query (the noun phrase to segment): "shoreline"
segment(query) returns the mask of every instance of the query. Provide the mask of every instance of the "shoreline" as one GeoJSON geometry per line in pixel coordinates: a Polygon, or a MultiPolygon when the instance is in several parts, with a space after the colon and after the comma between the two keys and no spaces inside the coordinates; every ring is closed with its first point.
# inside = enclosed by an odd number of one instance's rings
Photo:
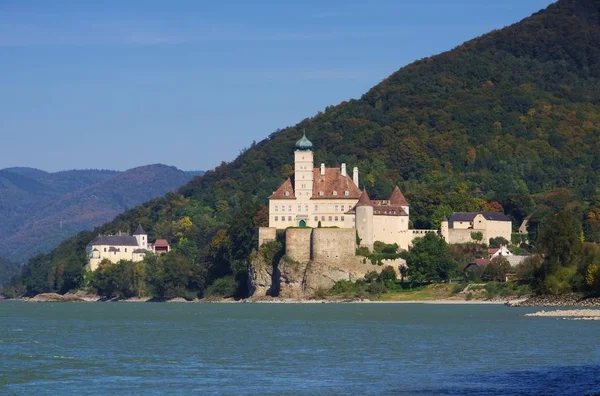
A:
{"type": "Polygon", "coordinates": [[[178,303],[225,304],[416,304],[439,305],[505,305],[509,307],[549,307],[596,308],[600,307],[600,297],[585,298],[575,295],[553,296],[530,296],[515,298],[473,299],[467,300],[453,297],[417,300],[376,300],[356,298],[343,298],[335,297],[319,299],[286,298],[263,296],[256,296],[238,300],[231,298],[211,298],[195,299],[190,301],[180,297],[167,300],[163,300],[150,297],[134,297],[126,299],[114,298],[110,299],[100,296],[83,292],[62,294],[50,293],[42,293],[30,298],[25,297],[14,299],[5,299],[5,301],[15,300],[29,302],[97,302],[150,303],[155,302],[178,303]]]}

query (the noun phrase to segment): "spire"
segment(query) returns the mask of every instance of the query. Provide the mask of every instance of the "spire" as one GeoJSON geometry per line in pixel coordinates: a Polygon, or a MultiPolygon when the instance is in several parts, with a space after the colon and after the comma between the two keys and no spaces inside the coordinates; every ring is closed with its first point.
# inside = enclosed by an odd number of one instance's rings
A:
{"type": "Polygon", "coordinates": [[[301,139],[296,142],[295,147],[298,150],[305,151],[312,150],[313,146],[311,141],[307,139],[305,132],[305,130],[303,130],[303,135],[301,139]]]}
{"type": "Polygon", "coordinates": [[[396,185],[392,193],[389,198],[390,204],[395,205],[408,206],[409,204],[408,202],[397,185],[396,185]]]}
{"type": "Polygon", "coordinates": [[[366,206],[372,206],[372,203],[365,188],[363,190],[355,207],[366,206]]]}
{"type": "Polygon", "coordinates": [[[146,233],[142,227],[140,222],[137,228],[133,235],[146,235],[146,233]]]}

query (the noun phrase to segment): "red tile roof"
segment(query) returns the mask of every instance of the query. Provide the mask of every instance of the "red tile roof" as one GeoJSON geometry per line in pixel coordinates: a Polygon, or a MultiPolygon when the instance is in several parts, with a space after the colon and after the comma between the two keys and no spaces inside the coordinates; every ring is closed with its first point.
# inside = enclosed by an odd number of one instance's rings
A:
{"type": "Polygon", "coordinates": [[[313,194],[312,199],[359,199],[361,192],[348,175],[342,176],[340,168],[325,168],[325,175],[321,175],[320,168],[315,168],[313,172],[314,181],[313,188],[313,194]],[[348,196],[344,195],[346,191],[348,191],[348,196]],[[335,191],[338,195],[333,195],[335,191]]]}
{"type": "MultiPolygon", "coordinates": [[[[325,168],[325,175],[321,175],[320,168],[315,168],[313,172],[314,181],[313,186],[313,193],[311,199],[359,199],[361,192],[348,175],[342,176],[340,168],[325,168]]],[[[278,189],[268,199],[295,199],[294,182],[294,175],[282,183],[278,189]]]]}
{"type": "Polygon", "coordinates": [[[408,216],[400,204],[395,204],[388,200],[371,200],[366,191],[364,189],[355,207],[346,212],[347,214],[351,214],[355,213],[356,207],[363,206],[371,206],[374,208],[373,213],[374,215],[395,216],[408,216]]]}
{"type": "Polygon", "coordinates": [[[159,239],[154,242],[154,247],[168,247],[169,245],[168,241],[165,239],[159,239]]]}
{"type": "Polygon", "coordinates": [[[389,198],[389,200],[391,205],[401,205],[408,206],[409,204],[408,202],[397,185],[395,187],[392,193],[389,198]]]}
{"type": "Polygon", "coordinates": [[[477,266],[481,267],[485,267],[485,266],[489,265],[490,261],[491,260],[480,258],[476,258],[474,262],[477,266]]]}
{"type": "Polygon", "coordinates": [[[364,189],[361,194],[359,198],[359,200],[355,206],[355,208],[363,206],[373,206],[373,204],[369,197],[367,192],[366,189],[364,189]]]}
{"type": "Polygon", "coordinates": [[[268,198],[270,199],[295,199],[295,195],[293,187],[292,178],[288,178],[287,180],[282,183],[278,189],[268,198]],[[286,192],[288,193],[286,196],[286,192]]]}

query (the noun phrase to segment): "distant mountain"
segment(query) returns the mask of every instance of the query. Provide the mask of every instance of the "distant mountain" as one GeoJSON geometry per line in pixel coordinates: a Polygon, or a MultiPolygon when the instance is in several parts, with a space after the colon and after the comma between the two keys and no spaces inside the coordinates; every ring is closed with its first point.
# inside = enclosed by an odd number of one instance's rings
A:
{"type": "Polygon", "coordinates": [[[112,219],[118,214],[139,204],[174,190],[189,181],[195,176],[203,175],[202,171],[183,171],[171,166],[158,164],[134,168],[123,172],[108,170],[73,170],[51,173],[37,169],[20,167],[0,170],[0,254],[18,261],[22,261],[36,254],[49,251],[64,239],[86,229],[90,229],[112,219]]]}

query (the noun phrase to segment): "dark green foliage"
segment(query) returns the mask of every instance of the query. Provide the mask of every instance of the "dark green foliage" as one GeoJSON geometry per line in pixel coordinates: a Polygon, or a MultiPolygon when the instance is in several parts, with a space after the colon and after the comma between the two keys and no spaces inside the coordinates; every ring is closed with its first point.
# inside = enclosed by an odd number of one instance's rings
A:
{"type": "MultiPolygon", "coordinates": [[[[571,212],[563,211],[550,217],[543,229],[538,241],[537,248],[545,256],[543,264],[535,274],[535,287],[540,293],[557,294],[573,291],[577,274],[577,265],[582,249],[582,232],[581,227],[571,212]]],[[[579,283],[583,282],[582,278],[579,283]]]]}
{"type": "Polygon", "coordinates": [[[507,259],[501,256],[493,258],[483,271],[481,278],[483,281],[502,282],[506,281],[506,275],[512,271],[510,264],[507,259]]]}
{"type": "Polygon", "coordinates": [[[471,234],[471,238],[474,240],[479,242],[482,241],[483,237],[483,234],[480,232],[472,232],[471,234]]]}
{"type": "MultiPolygon", "coordinates": [[[[416,228],[437,227],[442,217],[452,211],[477,211],[497,202],[517,225],[531,213],[530,242],[535,243],[538,230],[548,216],[575,202],[579,209],[573,212],[577,220],[585,221],[584,234],[589,241],[600,241],[600,196],[595,192],[599,186],[600,153],[600,11],[596,0],[561,0],[522,22],[477,38],[443,54],[414,62],[391,75],[358,99],[346,101],[296,125],[273,133],[259,143],[254,143],[230,163],[224,163],[162,199],[156,199],[126,212],[95,231],[106,233],[135,228],[140,221],[152,238],[165,237],[176,247],[184,242],[176,227],[178,221],[187,216],[193,225],[183,233],[187,244],[178,251],[192,265],[198,265],[206,275],[202,286],[213,285],[219,278],[228,277],[236,282],[236,296],[246,292],[249,253],[255,242],[255,227],[264,223],[264,216],[258,216],[268,197],[292,171],[294,144],[305,128],[315,148],[315,162],[336,166],[344,162],[361,168],[361,181],[373,197],[387,197],[398,183],[411,204],[411,224],[416,228]]],[[[56,252],[32,259],[12,286],[25,288],[28,293],[57,290],[77,282],[77,275],[69,275],[72,283],[59,281],[65,271],[58,261],[72,257],[84,266],[83,250],[94,234],[85,233],[67,241],[56,252]]],[[[455,271],[456,262],[448,258],[447,247],[426,237],[428,247],[408,254],[418,264],[411,277],[430,280],[448,279],[455,271]],[[435,260],[422,253],[430,249],[435,253],[435,260]]]]}
{"type": "Polygon", "coordinates": [[[498,237],[494,238],[490,238],[489,243],[489,247],[492,248],[498,248],[502,246],[506,246],[510,245],[510,242],[504,238],[502,237],[498,237]]]}
{"type": "Polygon", "coordinates": [[[18,274],[20,267],[17,263],[13,262],[5,257],[0,256],[0,290],[9,282],[11,278],[18,274]]]}
{"type": "Polygon", "coordinates": [[[212,285],[208,287],[207,292],[207,296],[214,297],[232,297],[236,294],[237,286],[236,282],[233,277],[229,276],[223,278],[217,279],[212,285]]]}
{"type": "Polygon", "coordinates": [[[455,277],[458,273],[457,263],[452,257],[447,243],[439,236],[433,233],[428,233],[422,238],[416,239],[407,252],[401,253],[401,257],[405,259],[408,269],[408,276],[411,282],[418,282],[416,283],[447,281],[455,277]]]}

